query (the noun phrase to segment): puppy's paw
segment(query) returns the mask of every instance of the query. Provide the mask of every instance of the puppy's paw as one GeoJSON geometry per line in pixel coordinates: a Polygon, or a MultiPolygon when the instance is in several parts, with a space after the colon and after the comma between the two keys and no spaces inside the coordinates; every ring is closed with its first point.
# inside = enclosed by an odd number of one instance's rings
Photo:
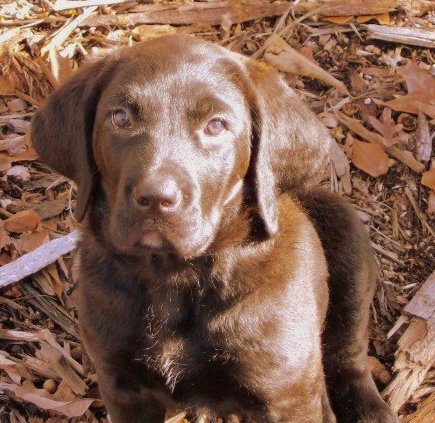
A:
{"type": "Polygon", "coordinates": [[[388,405],[381,400],[374,404],[368,405],[363,411],[358,423],[398,423],[398,418],[388,405]]]}
{"type": "Polygon", "coordinates": [[[333,407],[339,423],[398,423],[398,419],[396,415],[388,405],[383,400],[378,392],[376,387],[372,381],[368,379],[363,379],[347,385],[339,395],[334,398],[333,407]]]}

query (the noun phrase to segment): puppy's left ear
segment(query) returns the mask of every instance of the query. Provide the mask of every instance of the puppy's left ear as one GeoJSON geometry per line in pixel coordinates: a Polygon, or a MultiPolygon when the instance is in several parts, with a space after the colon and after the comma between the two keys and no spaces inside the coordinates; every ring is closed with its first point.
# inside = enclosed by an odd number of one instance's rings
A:
{"type": "Polygon", "coordinates": [[[251,181],[265,236],[270,237],[276,233],[278,228],[277,195],[283,192],[296,192],[302,190],[312,183],[326,166],[330,144],[330,136],[327,130],[314,114],[297,96],[276,71],[267,65],[247,59],[246,64],[250,86],[248,97],[253,125],[252,132],[252,147],[250,165],[248,177],[251,181]]]}

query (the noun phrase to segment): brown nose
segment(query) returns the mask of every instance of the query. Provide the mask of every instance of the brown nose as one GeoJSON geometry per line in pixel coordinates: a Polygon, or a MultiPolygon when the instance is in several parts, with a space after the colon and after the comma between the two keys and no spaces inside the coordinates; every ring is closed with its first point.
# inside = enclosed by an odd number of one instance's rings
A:
{"type": "Polygon", "coordinates": [[[134,200],[141,209],[145,211],[156,210],[164,213],[173,212],[177,210],[181,200],[181,193],[175,181],[170,179],[160,180],[147,178],[136,186],[133,191],[133,196],[134,200]]]}

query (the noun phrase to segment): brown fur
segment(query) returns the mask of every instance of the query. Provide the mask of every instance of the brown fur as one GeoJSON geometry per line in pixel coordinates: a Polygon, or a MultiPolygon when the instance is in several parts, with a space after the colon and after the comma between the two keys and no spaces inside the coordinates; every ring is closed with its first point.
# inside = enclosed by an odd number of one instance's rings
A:
{"type": "Polygon", "coordinates": [[[376,267],[367,235],[351,207],[337,196],[307,187],[325,165],[329,144],[327,131],[273,70],[214,45],[188,37],[169,36],[120,50],[82,67],[71,80],[53,94],[34,118],[31,138],[44,162],[78,183],[77,216],[85,219],[80,246],[80,321],[83,340],[97,371],[101,393],[114,423],[162,423],[167,407],[187,407],[192,417],[201,412],[212,422],[220,417],[229,422],[239,415],[247,422],[335,423],[396,423],[396,418],[378,394],[367,366],[367,333],[369,310],[376,278],[376,267]],[[207,123],[218,117],[226,129],[216,136],[207,136],[207,123]],[[129,118],[129,126],[121,127],[113,119],[120,110],[129,118]]]}

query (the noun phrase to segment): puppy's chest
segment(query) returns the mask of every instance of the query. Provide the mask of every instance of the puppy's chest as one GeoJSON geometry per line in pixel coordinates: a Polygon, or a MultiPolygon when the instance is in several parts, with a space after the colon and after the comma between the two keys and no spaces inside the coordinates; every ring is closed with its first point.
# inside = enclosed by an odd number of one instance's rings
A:
{"type": "Polygon", "coordinates": [[[141,360],[149,370],[158,374],[173,396],[183,398],[187,397],[186,388],[190,391],[195,390],[203,394],[207,391],[209,378],[227,380],[238,357],[230,353],[230,349],[225,339],[214,336],[210,332],[209,328],[214,319],[213,314],[210,310],[210,303],[197,292],[190,291],[171,297],[169,301],[153,302],[145,312],[141,354],[137,359],[141,360]]]}

